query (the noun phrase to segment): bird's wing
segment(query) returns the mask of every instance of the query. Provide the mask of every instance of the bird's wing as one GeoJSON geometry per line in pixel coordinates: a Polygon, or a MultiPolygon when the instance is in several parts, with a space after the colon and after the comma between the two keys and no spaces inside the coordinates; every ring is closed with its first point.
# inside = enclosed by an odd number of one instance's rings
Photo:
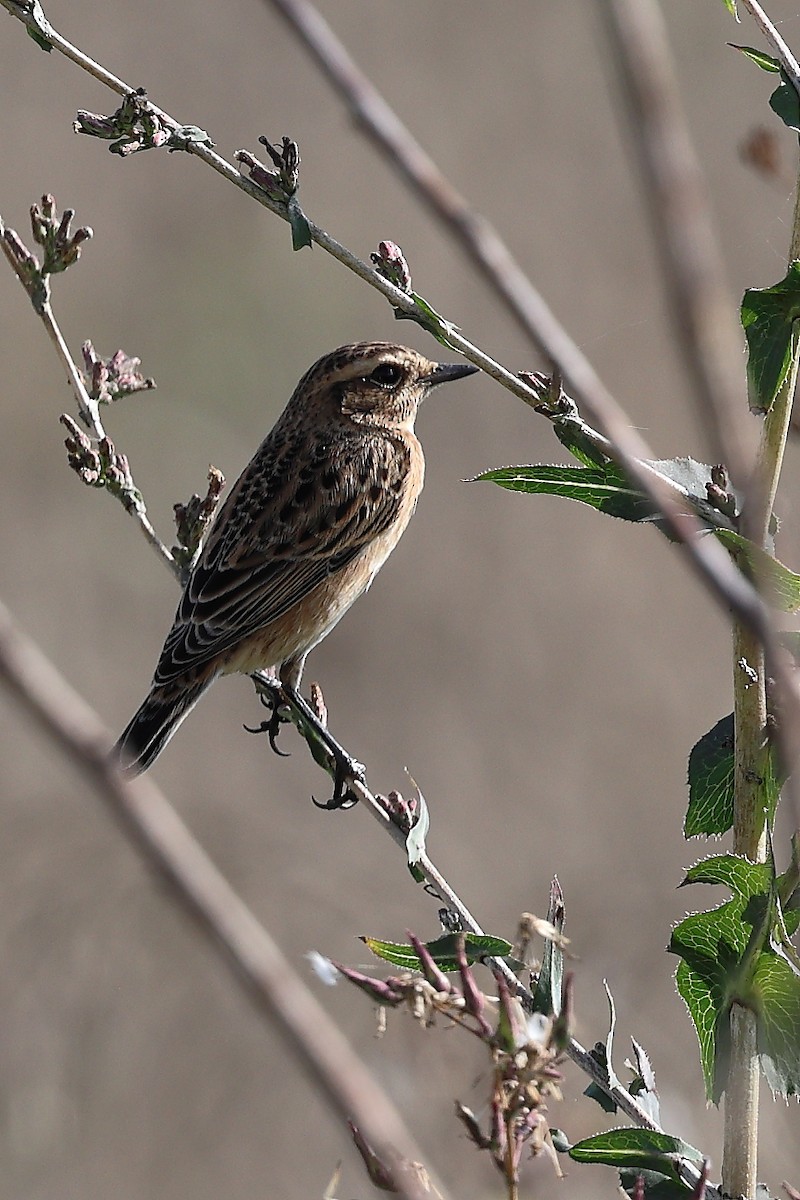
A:
{"type": "Polygon", "coordinates": [[[409,463],[408,446],[402,441],[382,435],[366,438],[343,440],[332,456],[330,445],[321,445],[310,456],[307,447],[286,445],[269,461],[261,449],[240,477],[217,518],[200,559],[190,577],[157,666],[154,682],[162,685],[209,662],[288,612],[329,576],[341,570],[394,521],[402,504],[409,463]]]}

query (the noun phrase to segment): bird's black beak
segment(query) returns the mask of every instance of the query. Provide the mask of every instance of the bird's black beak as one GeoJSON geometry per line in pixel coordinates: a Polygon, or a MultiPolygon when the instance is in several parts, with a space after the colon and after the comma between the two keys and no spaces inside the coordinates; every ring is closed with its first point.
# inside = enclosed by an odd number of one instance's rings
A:
{"type": "Polygon", "coordinates": [[[454,364],[438,364],[428,377],[428,386],[431,388],[441,383],[457,380],[475,373],[480,369],[469,363],[458,363],[454,364]]]}

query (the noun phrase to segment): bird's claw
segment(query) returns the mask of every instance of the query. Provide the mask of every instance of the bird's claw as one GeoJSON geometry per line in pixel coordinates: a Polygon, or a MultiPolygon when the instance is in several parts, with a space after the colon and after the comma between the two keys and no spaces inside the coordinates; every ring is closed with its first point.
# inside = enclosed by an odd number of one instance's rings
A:
{"type": "Polygon", "coordinates": [[[282,751],[277,745],[277,737],[283,724],[289,723],[289,718],[281,715],[281,700],[277,694],[273,694],[263,691],[259,691],[259,699],[262,705],[267,708],[270,714],[269,720],[263,721],[256,727],[243,726],[247,731],[253,733],[266,733],[271,748],[276,755],[283,757],[289,757],[291,753],[282,751]]]}
{"type": "Polygon", "coordinates": [[[333,795],[327,802],[320,802],[312,795],[312,802],[317,808],[329,811],[346,810],[352,807],[358,802],[358,798],[353,792],[348,780],[353,781],[363,782],[366,775],[366,767],[358,761],[348,756],[333,755],[335,764],[334,785],[333,795]]]}

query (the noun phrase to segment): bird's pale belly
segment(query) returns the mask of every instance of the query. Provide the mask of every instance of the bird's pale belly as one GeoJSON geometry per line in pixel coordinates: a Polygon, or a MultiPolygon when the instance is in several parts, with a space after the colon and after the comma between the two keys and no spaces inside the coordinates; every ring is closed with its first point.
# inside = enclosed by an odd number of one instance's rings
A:
{"type": "Polygon", "coordinates": [[[356,600],[367,590],[378,571],[394,548],[411,516],[410,511],[402,525],[398,520],[392,528],[376,538],[358,558],[320,584],[282,616],[231,649],[221,666],[220,674],[244,673],[274,667],[307,653],[326,636],[356,600]]]}

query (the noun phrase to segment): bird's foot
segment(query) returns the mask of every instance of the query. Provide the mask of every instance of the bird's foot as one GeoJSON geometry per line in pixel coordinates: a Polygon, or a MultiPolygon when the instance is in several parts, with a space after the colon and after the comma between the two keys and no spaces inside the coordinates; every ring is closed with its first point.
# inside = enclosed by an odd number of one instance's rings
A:
{"type": "Polygon", "coordinates": [[[318,808],[330,811],[350,809],[358,802],[358,797],[353,793],[351,784],[355,781],[364,783],[366,775],[366,766],[351,756],[331,738],[328,748],[334,763],[334,788],[333,795],[327,802],[320,802],[312,795],[312,802],[318,808]]]}
{"type": "Polygon", "coordinates": [[[290,723],[280,685],[276,683],[274,690],[266,690],[264,686],[257,686],[260,703],[271,713],[269,719],[260,723],[257,727],[243,726],[247,731],[253,733],[266,733],[272,750],[278,755],[284,757],[290,756],[288,752],[282,751],[277,745],[277,738],[282,725],[290,723]]]}
{"type": "Polygon", "coordinates": [[[303,718],[303,731],[314,759],[328,771],[332,760],[334,785],[333,796],[327,802],[319,802],[312,795],[312,802],[319,808],[328,810],[347,809],[357,803],[358,797],[353,793],[351,784],[365,781],[366,767],[347,752],[333,736],[327,726],[327,709],[318,684],[311,684],[312,704],[308,703],[297,690],[284,685],[286,694],[303,718]]]}

